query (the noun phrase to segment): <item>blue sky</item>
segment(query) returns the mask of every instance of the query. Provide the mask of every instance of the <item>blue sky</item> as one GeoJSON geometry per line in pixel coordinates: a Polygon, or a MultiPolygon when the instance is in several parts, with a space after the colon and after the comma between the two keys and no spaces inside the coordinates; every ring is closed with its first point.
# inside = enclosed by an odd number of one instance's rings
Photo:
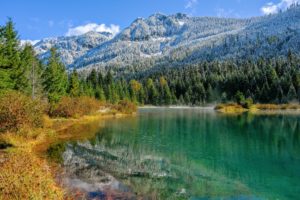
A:
{"type": "Polygon", "coordinates": [[[281,9],[298,0],[5,0],[1,2],[0,23],[2,26],[8,17],[12,17],[15,23],[21,39],[37,40],[47,37],[53,37],[57,36],[81,34],[89,30],[104,30],[116,33],[127,26],[138,17],[147,17],[154,13],[160,12],[166,14],[172,14],[180,12],[195,16],[243,17],[242,18],[267,14],[274,13],[281,9]]]}

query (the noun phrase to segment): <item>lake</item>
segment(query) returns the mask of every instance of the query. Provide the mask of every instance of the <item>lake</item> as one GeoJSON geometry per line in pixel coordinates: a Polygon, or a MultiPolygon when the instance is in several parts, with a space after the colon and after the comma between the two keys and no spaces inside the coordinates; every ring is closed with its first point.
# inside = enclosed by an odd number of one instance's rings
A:
{"type": "Polygon", "coordinates": [[[300,199],[300,115],[294,114],[226,115],[215,112],[211,109],[197,108],[145,108],[139,110],[137,116],[115,119],[109,119],[99,122],[100,126],[96,129],[93,137],[89,139],[58,144],[51,147],[60,154],[64,170],[61,180],[70,190],[83,192],[88,199],[189,199],[193,200],[216,199],[238,199],[242,200],[251,199],[300,199]]]}

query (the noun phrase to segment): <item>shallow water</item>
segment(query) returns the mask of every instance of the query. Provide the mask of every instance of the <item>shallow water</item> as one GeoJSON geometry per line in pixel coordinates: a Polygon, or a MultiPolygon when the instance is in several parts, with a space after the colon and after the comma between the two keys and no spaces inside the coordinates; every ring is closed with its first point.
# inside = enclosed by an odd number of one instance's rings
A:
{"type": "Polygon", "coordinates": [[[140,109],[137,117],[133,117],[102,121],[103,127],[98,129],[94,138],[85,141],[69,142],[59,146],[59,151],[65,171],[63,182],[70,188],[81,191],[91,199],[190,199],[194,200],[205,199],[300,199],[300,115],[252,115],[248,114],[240,115],[224,115],[217,113],[210,109],[198,109],[184,108],[171,109],[165,108],[140,109]]]}

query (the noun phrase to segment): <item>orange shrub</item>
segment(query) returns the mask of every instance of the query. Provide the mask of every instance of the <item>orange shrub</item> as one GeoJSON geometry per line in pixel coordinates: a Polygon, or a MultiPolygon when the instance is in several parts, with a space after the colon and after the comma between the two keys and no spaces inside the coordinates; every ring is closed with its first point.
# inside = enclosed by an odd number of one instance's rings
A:
{"type": "Polygon", "coordinates": [[[58,103],[51,106],[50,107],[49,112],[48,112],[51,117],[58,117],[73,118],[80,117],[84,115],[87,115],[97,111],[100,108],[101,104],[99,101],[93,98],[89,97],[79,97],[75,98],[67,97],[63,97],[58,103]]]}
{"type": "Polygon", "coordinates": [[[131,114],[135,112],[136,112],[137,108],[136,104],[133,103],[129,101],[124,100],[120,101],[117,105],[112,106],[114,107],[112,108],[119,112],[126,114],[131,114]]]}
{"type": "Polygon", "coordinates": [[[6,91],[0,95],[0,132],[11,131],[17,131],[23,128],[35,128],[43,126],[43,115],[45,108],[40,101],[31,99],[30,97],[26,96],[19,92],[15,91],[6,91]]]}

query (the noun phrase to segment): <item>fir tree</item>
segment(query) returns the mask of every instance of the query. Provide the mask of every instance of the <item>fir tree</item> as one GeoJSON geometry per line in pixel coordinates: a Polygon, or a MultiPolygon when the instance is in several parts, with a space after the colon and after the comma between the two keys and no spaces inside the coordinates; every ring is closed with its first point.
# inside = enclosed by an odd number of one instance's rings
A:
{"type": "Polygon", "coordinates": [[[87,78],[87,82],[94,88],[96,88],[96,87],[98,84],[98,80],[97,73],[95,69],[92,69],[91,73],[90,74],[87,78]]]}
{"type": "Polygon", "coordinates": [[[15,87],[15,81],[22,75],[20,71],[20,61],[18,48],[19,46],[18,34],[15,30],[13,20],[9,19],[5,26],[6,27],[1,28],[0,33],[0,90],[10,89],[14,89],[15,87]]]}
{"type": "Polygon", "coordinates": [[[107,100],[106,99],[104,91],[102,87],[101,86],[97,86],[95,92],[95,96],[98,100],[103,101],[107,100]]]}
{"type": "Polygon", "coordinates": [[[167,81],[166,81],[165,77],[160,77],[159,81],[160,85],[160,91],[161,97],[160,101],[162,105],[170,105],[172,102],[172,97],[170,89],[167,81]]]}
{"type": "Polygon", "coordinates": [[[69,95],[73,97],[77,97],[80,96],[80,82],[79,80],[77,70],[76,72],[75,68],[70,76],[69,81],[69,86],[68,91],[69,95]]]}
{"type": "Polygon", "coordinates": [[[44,75],[44,82],[45,91],[47,92],[48,98],[50,102],[57,102],[60,98],[66,94],[66,92],[68,84],[68,79],[65,67],[61,62],[55,48],[52,48],[50,52],[52,52],[51,53],[44,75]]]}
{"type": "Polygon", "coordinates": [[[296,90],[293,84],[291,84],[287,94],[287,97],[288,101],[292,101],[297,99],[297,95],[296,90]]]}
{"type": "Polygon", "coordinates": [[[42,66],[40,62],[36,56],[35,57],[35,52],[33,48],[30,44],[27,44],[21,52],[20,55],[19,75],[15,82],[15,89],[16,89],[28,95],[31,95],[33,99],[37,96],[41,96],[43,91],[42,87],[41,86],[42,81],[41,77],[42,71],[42,66]]]}
{"type": "Polygon", "coordinates": [[[146,83],[146,100],[147,98],[146,103],[149,104],[158,105],[159,101],[159,95],[156,87],[152,79],[150,78],[149,78],[146,83]]]}
{"type": "Polygon", "coordinates": [[[138,102],[139,98],[139,94],[142,88],[141,82],[140,84],[139,82],[135,80],[131,80],[129,84],[130,84],[130,92],[131,100],[136,103],[138,102]]]}

